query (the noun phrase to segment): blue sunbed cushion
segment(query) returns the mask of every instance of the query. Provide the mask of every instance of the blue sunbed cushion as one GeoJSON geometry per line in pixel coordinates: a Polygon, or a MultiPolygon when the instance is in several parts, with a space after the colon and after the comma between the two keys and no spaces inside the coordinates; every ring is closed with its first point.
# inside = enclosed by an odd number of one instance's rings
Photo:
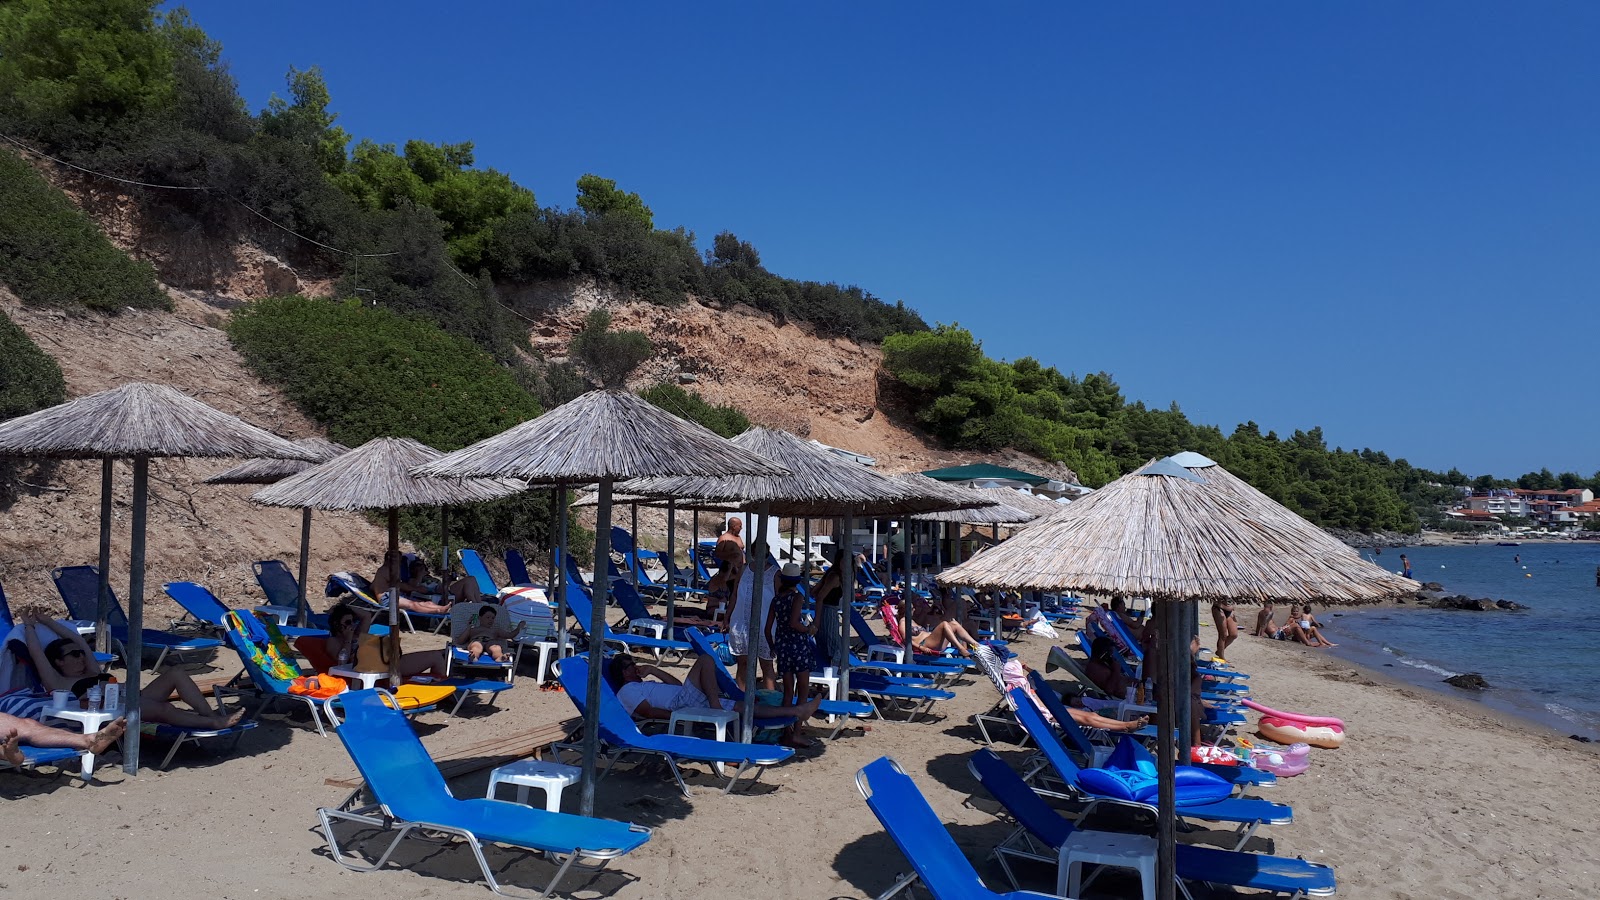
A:
{"type": "MultiPolygon", "coordinates": [[[[1138,769],[1085,769],[1079,773],[1079,782],[1086,790],[1104,797],[1141,803],[1156,803],[1160,787],[1156,777],[1138,769]]],[[[1175,776],[1175,791],[1178,804],[1203,804],[1225,799],[1232,794],[1232,785],[1225,780],[1202,770],[1180,767],[1175,776]]]]}

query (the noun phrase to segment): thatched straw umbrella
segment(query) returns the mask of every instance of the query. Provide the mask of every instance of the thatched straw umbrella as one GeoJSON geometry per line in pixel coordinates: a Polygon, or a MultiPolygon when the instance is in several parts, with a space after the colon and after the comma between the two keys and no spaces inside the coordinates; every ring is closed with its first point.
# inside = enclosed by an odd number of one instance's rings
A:
{"type": "MultiPolygon", "coordinates": [[[[441,507],[499,499],[524,490],[526,485],[510,480],[484,478],[468,479],[420,477],[413,474],[415,467],[441,458],[441,452],[407,438],[377,438],[355,449],[285,479],[254,494],[251,499],[261,505],[322,510],[386,510],[389,552],[398,550],[398,511],[405,507],[441,507]]],[[[398,661],[399,621],[397,592],[390,592],[390,683],[399,684],[398,661]]]]}
{"type": "Polygon", "coordinates": [[[1030,513],[1037,517],[1054,514],[1071,504],[1061,503],[1040,496],[1016,489],[1001,487],[977,489],[983,493],[992,495],[1005,505],[1030,513]]]}
{"type": "MultiPolygon", "coordinates": [[[[982,502],[972,498],[952,499],[876,473],[859,464],[782,431],[754,427],[733,439],[734,444],[784,465],[790,474],[774,477],[739,477],[719,480],[700,478],[653,478],[628,481],[620,489],[632,494],[662,498],[687,497],[734,501],[757,514],[756,543],[752,543],[750,555],[754,573],[765,572],[767,517],[772,514],[805,518],[844,517],[844,525],[833,563],[842,567],[842,599],[848,605],[853,594],[854,565],[849,543],[854,517],[865,514],[890,515],[913,513],[982,502]]],[[[835,659],[843,691],[848,692],[848,616],[841,607],[835,659]]],[[[757,641],[764,578],[755,577],[748,625],[752,643],[757,641]]],[[[745,688],[748,695],[754,696],[757,664],[753,661],[746,667],[745,688]]],[[[742,718],[746,736],[753,725],[753,705],[747,705],[742,718]]]]}
{"type": "Polygon", "coordinates": [[[124,772],[135,776],[139,758],[140,728],[139,694],[142,659],[142,630],[149,463],[152,457],[272,457],[310,460],[310,453],[282,438],[228,415],[163,384],[131,383],[0,423],[0,455],[65,459],[101,459],[100,593],[97,623],[102,649],[108,636],[112,461],[119,458],[133,459],[133,512],[128,599],[129,639],[126,647],[128,678],[124,772]]]}
{"type": "Polygon", "coordinates": [[[981,588],[1071,590],[1108,595],[1145,596],[1162,602],[1164,651],[1158,659],[1160,752],[1159,886],[1164,900],[1173,898],[1175,825],[1173,783],[1175,758],[1173,735],[1180,704],[1176,684],[1187,665],[1186,633],[1180,630],[1182,603],[1207,600],[1370,602],[1417,590],[1417,584],[1372,566],[1264,495],[1250,496],[1222,483],[1220,466],[1204,477],[1170,460],[1155,461],[1076,502],[997,547],[943,574],[947,581],[981,588]]]}
{"type": "MultiPolygon", "coordinates": [[[[348,446],[317,437],[294,440],[295,444],[315,454],[317,458],[311,461],[296,461],[265,458],[253,459],[205,479],[205,484],[246,485],[271,484],[350,451],[348,446]]],[[[304,625],[308,623],[307,583],[310,533],[312,509],[306,506],[302,511],[301,536],[298,575],[299,595],[296,602],[298,623],[304,625]]]]}
{"type": "MultiPolygon", "coordinates": [[[[752,474],[775,475],[788,474],[784,467],[743,450],[705,428],[674,416],[632,394],[615,390],[591,391],[541,416],[418,468],[418,474],[439,477],[511,477],[538,484],[567,485],[598,484],[595,551],[597,583],[603,583],[609,552],[612,492],[615,481],[632,478],[694,474],[719,478],[752,474]]],[[[605,624],[605,593],[597,592],[587,629],[595,655],[588,671],[580,810],[585,815],[593,815],[601,675],[600,640],[605,624]]]]}

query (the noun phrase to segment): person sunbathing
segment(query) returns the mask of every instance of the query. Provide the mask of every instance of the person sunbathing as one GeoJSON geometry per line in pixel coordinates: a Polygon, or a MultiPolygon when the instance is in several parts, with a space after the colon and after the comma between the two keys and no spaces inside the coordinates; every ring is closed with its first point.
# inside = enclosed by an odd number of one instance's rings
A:
{"type": "Polygon", "coordinates": [[[404,557],[396,550],[389,550],[371,582],[373,593],[381,599],[390,590],[396,591],[399,609],[430,615],[446,615],[458,594],[462,599],[475,602],[481,598],[474,580],[462,578],[442,592],[439,585],[429,578],[426,564],[419,560],[411,561],[409,578],[402,577],[404,557]]]}
{"type": "Polygon", "coordinates": [[[1299,617],[1295,622],[1298,635],[1297,640],[1310,646],[1328,648],[1338,646],[1322,636],[1321,625],[1316,620],[1312,613],[1311,606],[1308,604],[1300,607],[1299,617]]]}
{"type": "MultiPolygon", "coordinates": [[[[22,617],[25,625],[45,627],[59,636],[42,647],[36,627],[25,628],[28,652],[41,683],[47,691],[69,691],[81,695],[93,682],[110,679],[103,672],[89,645],[76,631],[51,618],[33,612],[22,617]]],[[[245,710],[212,709],[201,690],[187,673],[174,668],[162,673],[141,688],[139,708],[143,721],[170,725],[193,730],[221,730],[237,724],[244,716],[245,710]],[[174,692],[191,708],[187,710],[169,701],[174,692]]]]}
{"type": "MultiPolygon", "coordinates": [[[[625,709],[635,717],[670,720],[673,710],[704,708],[743,711],[745,704],[721,697],[713,661],[707,656],[698,657],[683,681],[655,666],[641,665],[629,654],[619,653],[613,656],[608,664],[606,676],[625,709]]],[[[754,708],[754,718],[795,718],[803,724],[815,714],[822,698],[812,698],[796,705],[770,706],[757,703],[754,708]]]]}
{"type": "Polygon", "coordinates": [[[486,653],[496,662],[502,661],[515,633],[521,629],[501,627],[498,623],[499,608],[490,604],[485,604],[480,607],[475,619],[455,645],[466,650],[472,659],[478,659],[486,653]]]}
{"type": "Polygon", "coordinates": [[[1116,657],[1115,643],[1108,636],[1101,636],[1094,639],[1091,644],[1090,655],[1084,666],[1084,673],[1108,696],[1119,701],[1125,699],[1133,686],[1131,681],[1123,674],[1122,668],[1116,657]]]}
{"type": "Polygon", "coordinates": [[[1277,629],[1274,622],[1275,614],[1275,605],[1270,600],[1263,603],[1262,607],[1257,615],[1252,635],[1262,637],[1276,637],[1277,629]]]}
{"type": "MultiPolygon", "coordinates": [[[[1126,721],[1102,716],[1092,711],[1063,704],[1074,722],[1083,727],[1121,733],[1138,731],[1148,724],[1148,717],[1142,716],[1126,721]]],[[[1002,669],[1007,690],[1019,688],[1031,699],[1038,710],[1051,722],[1055,721],[1054,716],[1036,694],[1027,674],[1032,670],[1018,658],[1014,657],[1004,663],[1002,669]]]]}
{"type": "MultiPolygon", "coordinates": [[[[97,732],[84,734],[46,725],[32,718],[25,718],[0,712],[0,759],[14,766],[23,766],[26,759],[21,748],[25,745],[41,749],[67,749],[99,755],[105,753],[126,732],[126,719],[120,717],[108,723],[97,732]]],[[[49,698],[40,698],[48,705],[49,698]]]]}
{"type": "MultiPolygon", "coordinates": [[[[328,656],[342,666],[353,666],[359,671],[388,672],[387,661],[383,659],[385,637],[367,634],[375,615],[374,611],[359,610],[345,603],[339,603],[330,609],[328,616],[330,633],[325,640],[325,648],[328,656]]],[[[401,654],[398,669],[402,679],[425,674],[443,678],[446,671],[446,662],[443,650],[421,650],[401,654]]]]}

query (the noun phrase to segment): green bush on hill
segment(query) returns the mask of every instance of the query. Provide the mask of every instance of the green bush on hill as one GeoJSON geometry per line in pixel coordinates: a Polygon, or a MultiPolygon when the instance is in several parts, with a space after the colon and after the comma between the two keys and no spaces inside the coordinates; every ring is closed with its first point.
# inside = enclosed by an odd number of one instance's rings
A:
{"type": "Polygon", "coordinates": [[[696,423],[726,438],[734,437],[750,428],[752,424],[743,412],[731,405],[714,405],[704,400],[698,393],[686,390],[676,385],[663,382],[641,392],[641,398],[679,417],[696,423]]]}
{"type": "Polygon", "coordinates": [[[0,312],[0,422],[64,402],[66,395],[63,373],[56,361],[37,346],[24,331],[6,316],[0,312]]]}
{"type": "Polygon", "coordinates": [[[68,308],[82,307],[111,313],[127,308],[170,308],[171,302],[157,284],[153,268],[148,263],[136,262],[113,246],[95,224],[16,154],[0,150],[0,252],[0,282],[10,287],[26,304],[68,308]]]}

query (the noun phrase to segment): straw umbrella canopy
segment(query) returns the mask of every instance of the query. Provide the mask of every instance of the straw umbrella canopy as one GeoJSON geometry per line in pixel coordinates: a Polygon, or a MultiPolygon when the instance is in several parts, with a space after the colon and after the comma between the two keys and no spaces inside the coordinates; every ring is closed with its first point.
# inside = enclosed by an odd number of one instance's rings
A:
{"type": "Polygon", "coordinates": [[[913,515],[913,519],[930,522],[965,524],[1011,524],[1029,521],[1038,516],[1010,503],[1001,493],[1013,493],[1005,489],[976,489],[940,482],[920,473],[912,472],[894,476],[900,481],[950,498],[952,502],[968,503],[965,507],[913,515]]]}
{"type": "MultiPolygon", "coordinates": [[[[418,468],[418,474],[437,477],[513,477],[532,483],[556,485],[599,484],[595,548],[597,582],[603,579],[609,554],[612,489],[615,481],[643,477],[697,475],[718,479],[746,475],[784,475],[786,468],[740,448],[705,428],[675,416],[623,390],[591,391],[545,414],[418,468]]],[[[599,635],[605,630],[605,596],[602,590],[593,600],[591,621],[585,625],[596,655],[588,669],[580,808],[585,816],[593,813],[601,670],[599,635]]]]}
{"type": "MultiPolygon", "coordinates": [[[[441,458],[441,452],[408,438],[380,437],[256,492],[251,499],[261,505],[324,510],[387,510],[388,551],[398,550],[398,509],[406,507],[439,507],[495,500],[525,490],[524,484],[504,479],[461,479],[420,477],[412,473],[416,467],[441,458]]],[[[390,682],[398,684],[398,596],[390,595],[390,682]]]]}
{"type": "Polygon", "coordinates": [[[99,606],[97,624],[102,643],[108,633],[105,623],[110,609],[109,575],[112,461],[119,458],[133,459],[133,512],[128,600],[129,638],[126,646],[128,675],[127,733],[124,771],[136,775],[139,755],[140,730],[139,697],[142,650],[143,604],[149,461],[155,457],[264,457],[311,460],[310,452],[280,437],[213,408],[169,386],[134,382],[0,423],[0,456],[102,460],[99,606]]]}
{"type": "Polygon", "coordinates": [[[1040,496],[1016,489],[1000,487],[978,489],[980,492],[993,495],[1003,504],[1033,514],[1037,517],[1053,514],[1071,504],[1061,503],[1040,496]]]}
{"type": "MultiPolygon", "coordinates": [[[[845,517],[845,528],[835,562],[841,569],[843,597],[850,597],[854,567],[850,562],[849,536],[853,517],[866,514],[885,515],[909,514],[988,502],[974,497],[955,497],[882,475],[784,431],[754,427],[732,439],[732,443],[783,464],[791,474],[775,477],[740,477],[718,480],[699,478],[663,478],[635,479],[620,486],[623,491],[645,497],[690,497],[738,502],[743,509],[758,511],[757,536],[764,541],[767,515],[813,518],[845,517]]],[[[756,640],[764,579],[756,576],[749,612],[749,634],[756,640]]],[[[848,630],[848,618],[841,615],[839,648],[836,661],[844,691],[848,690],[847,656],[842,652],[844,635],[848,630]]],[[[746,666],[746,692],[754,695],[756,665],[746,666]]],[[[755,572],[765,571],[764,545],[753,563],[755,572]]],[[[753,709],[747,705],[743,722],[747,734],[752,725],[753,709]]]]}
{"type": "MultiPolygon", "coordinates": [[[[250,460],[205,479],[203,483],[226,485],[248,485],[271,484],[349,451],[348,446],[319,437],[296,439],[295,444],[311,451],[319,457],[313,461],[297,461],[262,458],[250,460]]],[[[311,517],[312,509],[307,507],[302,509],[301,534],[296,600],[298,623],[304,625],[308,622],[307,587],[311,517]]]]}
{"type": "Polygon", "coordinates": [[[1158,664],[1160,695],[1158,706],[1160,797],[1158,884],[1163,900],[1173,898],[1175,867],[1174,728],[1178,721],[1177,673],[1187,666],[1187,642],[1180,637],[1181,603],[1202,600],[1312,600],[1342,603],[1370,602],[1417,590],[1418,585],[1365,562],[1314,527],[1262,495],[1250,496],[1223,482],[1219,465],[1203,476],[1169,459],[1150,463],[1051,516],[994,549],[944,573],[949,582],[987,588],[1066,590],[1161,599],[1164,641],[1158,664]]]}

